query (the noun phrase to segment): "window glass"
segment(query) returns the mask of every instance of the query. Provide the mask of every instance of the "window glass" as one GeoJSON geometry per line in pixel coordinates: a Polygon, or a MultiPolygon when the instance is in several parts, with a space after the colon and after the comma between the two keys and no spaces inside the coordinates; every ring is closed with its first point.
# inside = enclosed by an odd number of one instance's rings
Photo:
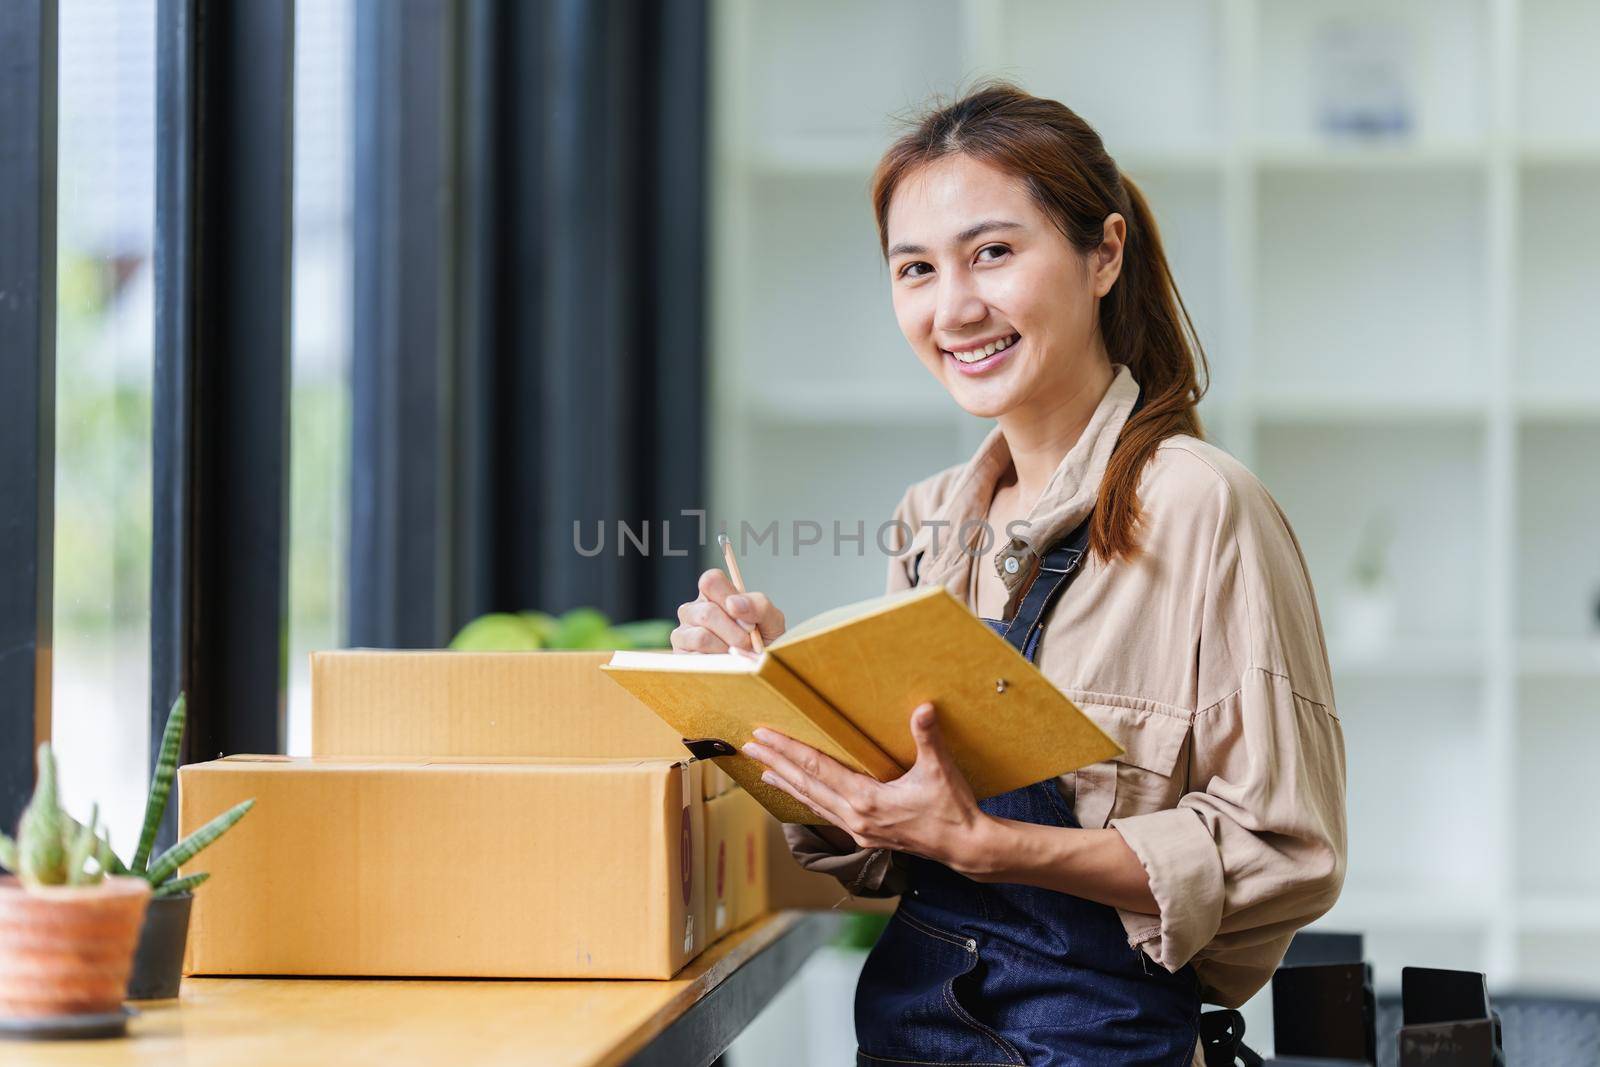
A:
{"type": "Polygon", "coordinates": [[[308,754],[310,749],[309,651],[342,645],[345,631],[346,551],[348,502],[352,256],[351,245],[351,204],[352,6],[349,0],[327,0],[296,6],[294,135],[293,326],[289,588],[289,690],[287,744],[290,754],[308,754]]]}
{"type": "Polygon", "coordinates": [[[58,170],[58,273],[54,578],[53,737],[61,767],[63,802],[82,819],[97,801],[115,848],[125,856],[134,848],[147,785],[153,349],[153,259],[155,111],[155,0],[61,0],[59,5],[58,170]]]}

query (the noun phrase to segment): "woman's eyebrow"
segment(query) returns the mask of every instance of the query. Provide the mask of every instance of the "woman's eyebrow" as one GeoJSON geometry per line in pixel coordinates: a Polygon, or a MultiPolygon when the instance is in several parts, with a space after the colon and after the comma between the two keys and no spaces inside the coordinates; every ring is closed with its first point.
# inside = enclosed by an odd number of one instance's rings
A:
{"type": "MultiPolygon", "coordinates": [[[[978,222],[957,234],[952,243],[958,245],[966,243],[983,234],[998,230],[1019,229],[1023,228],[1022,224],[1014,221],[989,219],[978,222]]],[[[927,250],[924,246],[903,242],[890,249],[888,254],[889,258],[903,254],[926,254],[927,250]]]]}

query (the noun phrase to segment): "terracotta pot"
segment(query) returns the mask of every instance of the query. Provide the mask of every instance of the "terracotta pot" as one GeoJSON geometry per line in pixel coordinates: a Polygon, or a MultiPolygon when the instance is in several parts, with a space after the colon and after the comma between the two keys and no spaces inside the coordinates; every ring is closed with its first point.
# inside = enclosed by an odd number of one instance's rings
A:
{"type": "Polygon", "coordinates": [[[119,1011],[125,996],[132,960],[151,889],[142,878],[111,876],[98,885],[25,890],[14,877],[0,878],[0,1016],[19,1018],[76,1014],[101,1014],[119,1011]]]}

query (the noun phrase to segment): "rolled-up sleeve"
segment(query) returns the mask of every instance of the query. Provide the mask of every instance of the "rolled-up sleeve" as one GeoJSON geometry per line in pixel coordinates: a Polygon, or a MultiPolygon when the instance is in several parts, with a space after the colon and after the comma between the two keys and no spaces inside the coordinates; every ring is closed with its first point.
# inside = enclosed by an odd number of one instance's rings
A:
{"type": "Polygon", "coordinates": [[[834,876],[849,893],[864,897],[890,897],[899,895],[905,888],[905,872],[895,861],[893,851],[885,848],[855,849],[853,840],[835,827],[819,827],[786,823],[782,828],[791,853],[802,868],[834,876]]]}
{"type": "Polygon", "coordinates": [[[1147,871],[1159,916],[1122,913],[1130,938],[1167,969],[1175,971],[1198,955],[1215,963],[1222,974],[1234,963],[1254,988],[1217,991],[1244,999],[1268,978],[1295,931],[1325,913],[1337,899],[1345,875],[1344,752],[1340,721],[1329,707],[1298,695],[1283,676],[1258,668],[1247,671],[1237,692],[1195,716],[1195,779],[1205,787],[1185,795],[1174,809],[1112,820],[1147,871]]]}
{"type": "Polygon", "coordinates": [[[1185,791],[1174,808],[1111,819],[1148,874],[1157,916],[1119,911],[1130,942],[1171,972],[1193,960],[1211,1001],[1236,1007],[1269,980],[1297,930],[1329,911],[1338,898],[1346,872],[1345,750],[1341,723],[1333,701],[1322,634],[1303,554],[1281,510],[1257,481],[1236,479],[1196,564],[1205,568],[1207,583],[1196,676],[1201,692],[1217,694],[1194,711],[1185,791]]]}

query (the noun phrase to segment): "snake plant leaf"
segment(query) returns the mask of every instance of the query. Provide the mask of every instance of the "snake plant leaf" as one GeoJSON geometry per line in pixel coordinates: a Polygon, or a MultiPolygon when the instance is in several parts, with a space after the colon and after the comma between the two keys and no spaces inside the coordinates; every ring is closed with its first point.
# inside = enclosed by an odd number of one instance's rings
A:
{"type": "Polygon", "coordinates": [[[18,873],[19,861],[16,842],[4,833],[0,833],[0,866],[14,874],[18,873]]]}
{"type": "MultiPolygon", "coordinates": [[[[101,844],[97,845],[93,854],[104,872],[109,875],[127,875],[131,873],[111,848],[109,829],[107,827],[101,838],[101,844]]],[[[63,819],[72,832],[80,832],[83,826],[67,812],[63,812],[63,819]]]]}
{"type": "Polygon", "coordinates": [[[241,802],[210,821],[167,850],[154,860],[145,874],[146,880],[154,887],[159,888],[175,874],[181,866],[213,842],[242,818],[256,801],[252,798],[241,802]]]}
{"type": "Polygon", "coordinates": [[[110,843],[108,828],[104,836],[97,839],[94,853],[101,872],[102,876],[114,874],[126,874],[127,870],[116,857],[110,843]]]}
{"type": "Polygon", "coordinates": [[[87,869],[88,861],[95,851],[98,844],[96,829],[98,822],[98,803],[92,806],[90,821],[70,833],[65,872],[67,885],[85,885],[99,883],[104,872],[98,871],[91,875],[87,869]]]}
{"type": "Polygon", "coordinates": [[[200,872],[170,881],[155,890],[153,894],[155,898],[169,897],[193,890],[206,881],[211,875],[207,872],[200,872]]]}
{"type": "Polygon", "coordinates": [[[139,840],[130,867],[133,873],[145,874],[160,822],[164,815],[176,769],[182,737],[186,721],[186,696],[181,691],[170,710],[164,730],[157,763],[152,779],[139,840]]]}

